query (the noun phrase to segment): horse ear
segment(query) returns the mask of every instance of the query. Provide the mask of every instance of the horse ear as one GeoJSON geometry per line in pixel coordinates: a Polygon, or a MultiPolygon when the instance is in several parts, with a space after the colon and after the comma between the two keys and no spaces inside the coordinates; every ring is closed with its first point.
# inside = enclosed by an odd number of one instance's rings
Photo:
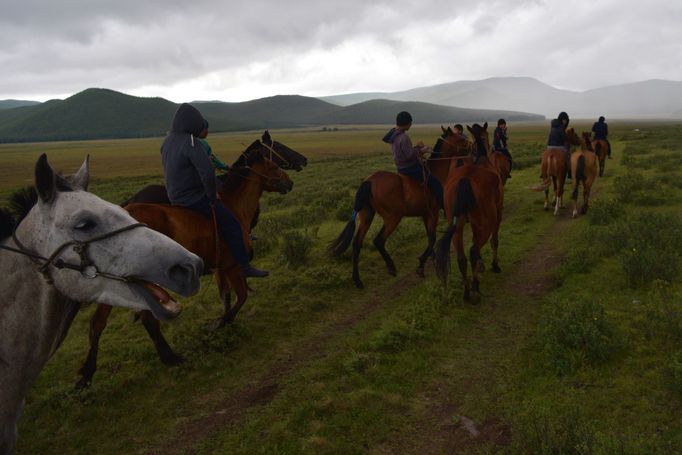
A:
{"type": "Polygon", "coordinates": [[[466,125],[467,130],[473,135],[475,135],[475,133],[473,129],[468,125],[466,125]]]}
{"type": "Polygon", "coordinates": [[[56,181],[56,177],[54,172],[48,162],[46,154],[43,153],[39,158],[36,164],[35,171],[35,186],[40,199],[45,203],[49,203],[53,201],[57,194],[56,181]]]}
{"type": "Polygon", "coordinates": [[[487,130],[488,124],[488,122],[486,121],[483,126],[483,130],[487,130]]]}
{"type": "Polygon", "coordinates": [[[272,141],[268,130],[265,130],[261,140],[265,143],[271,143],[272,141]]]}
{"type": "MultiPolygon", "coordinates": [[[[443,127],[445,126],[441,125],[441,129],[443,133],[445,133],[448,131],[443,127]]],[[[449,126],[448,129],[449,131],[449,126]]]]}
{"type": "Polygon", "coordinates": [[[454,134],[453,131],[450,126],[448,126],[447,131],[450,134],[454,134]]]}
{"type": "Polygon", "coordinates": [[[72,184],[78,188],[87,191],[89,183],[89,155],[87,155],[83,163],[78,171],[70,179],[72,184]]]}

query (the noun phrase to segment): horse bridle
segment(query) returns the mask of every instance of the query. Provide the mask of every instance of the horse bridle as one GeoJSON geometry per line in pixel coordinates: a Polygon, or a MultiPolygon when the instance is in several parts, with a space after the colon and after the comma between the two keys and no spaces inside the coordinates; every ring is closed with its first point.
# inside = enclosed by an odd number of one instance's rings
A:
{"type": "Polygon", "coordinates": [[[58,269],[67,269],[80,272],[83,277],[90,279],[101,277],[124,282],[130,281],[131,278],[112,274],[100,271],[92,260],[88,254],[88,248],[91,243],[100,241],[139,227],[148,227],[143,223],[135,223],[92,238],[85,241],[72,240],[64,243],[54,250],[52,254],[46,258],[31,251],[20,242],[16,235],[16,227],[12,235],[13,240],[18,248],[14,248],[2,245],[0,245],[0,249],[4,249],[10,251],[29,257],[34,263],[40,264],[38,271],[42,274],[45,279],[47,284],[54,285],[50,270],[50,265],[58,269]],[[69,263],[58,257],[64,250],[73,245],[73,250],[80,256],[80,264],[69,263]]]}
{"type": "MultiPolygon", "coordinates": [[[[454,143],[443,137],[439,137],[438,140],[450,145],[457,150],[464,148],[466,150],[471,154],[474,150],[476,142],[471,142],[467,141],[467,146],[462,147],[454,143]]],[[[452,160],[458,159],[465,158],[465,156],[458,156],[454,155],[447,157],[431,157],[428,159],[429,161],[452,160]]]]}

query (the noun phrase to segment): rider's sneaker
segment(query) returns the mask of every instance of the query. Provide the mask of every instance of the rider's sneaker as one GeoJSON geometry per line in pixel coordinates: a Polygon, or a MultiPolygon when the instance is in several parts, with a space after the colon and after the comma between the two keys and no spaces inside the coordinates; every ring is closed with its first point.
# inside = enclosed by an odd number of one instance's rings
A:
{"type": "Polygon", "coordinates": [[[241,273],[244,278],[252,277],[255,278],[264,278],[270,275],[268,271],[258,269],[249,264],[240,266],[241,273]]]}

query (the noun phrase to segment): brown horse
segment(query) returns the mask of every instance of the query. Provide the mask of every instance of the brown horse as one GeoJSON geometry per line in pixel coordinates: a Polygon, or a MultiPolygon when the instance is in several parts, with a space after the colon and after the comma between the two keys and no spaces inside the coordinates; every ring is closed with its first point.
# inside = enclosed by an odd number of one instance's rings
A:
{"type": "MultiPolygon", "coordinates": [[[[553,184],[554,192],[554,215],[558,214],[559,208],[563,208],[563,203],[562,199],[569,162],[569,155],[564,147],[549,147],[543,152],[541,167],[541,177],[543,181],[542,187],[545,192],[545,199],[544,208],[546,211],[549,207],[549,189],[550,183],[553,184]]],[[[580,139],[575,132],[573,128],[567,128],[566,133],[569,146],[576,146],[580,144],[580,139]]]]}
{"type": "Polygon", "coordinates": [[[579,189],[579,185],[582,181],[583,187],[583,204],[580,213],[585,214],[588,209],[588,204],[590,192],[597,175],[597,156],[592,149],[590,141],[590,134],[586,132],[582,132],[581,149],[571,154],[571,168],[573,176],[572,189],[573,210],[572,217],[574,218],[578,216],[577,201],[579,189]]]}
{"type": "MultiPolygon", "coordinates": [[[[385,248],[385,243],[404,217],[421,217],[427,231],[428,245],[420,257],[417,272],[420,276],[424,277],[424,263],[433,253],[433,246],[435,242],[439,208],[435,200],[425,186],[410,177],[393,172],[379,171],[366,178],[356,192],[353,215],[337,239],[330,244],[328,250],[334,258],[345,252],[352,241],[353,245],[353,280],[358,289],[363,287],[359,272],[359,256],[363,241],[377,212],[383,220],[384,224],[374,240],[374,244],[384,260],[390,275],[395,276],[397,272],[393,261],[385,248]]],[[[438,140],[426,164],[427,169],[442,183],[447,176],[453,157],[469,156],[472,151],[471,143],[462,136],[454,134],[449,127],[438,140]]]]}
{"type": "Polygon", "coordinates": [[[599,176],[602,177],[605,169],[605,162],[607,154],[608,154],[609,146],[608,142],[606,140],[598,139],[592,141],[592,146],[595,153],[598,158],[599,166],[599,176]]]}
{"type": "MultiPolygon", "coordinates": [[[[463,280],[464,300],[480,300],[479,275],[484,268],[480,251],[490,238],[493,255],[492,270],[496,273],[501,272],[498,255],[499,237],[499,229],[502,217],[503,203],[503,185],[500,176],[496,170],[485,163],[478,165],[464,161],[462,164],[453,162],[444,188],[446,215],[448,222],[448,229],[437,245],[435,254],[437,275],[446,284],[450,269],[450,244],[453,243],[457,253],[458,264],[463,280]],[[471,223],[472,234],[472,245],[469,251],[473,280],[470,284],[467,274],[467,260],[464,250],[464,229],[467,222],[471,223]]],[[[488,146],[486,128],[476,124],[468,130],[473,134],[478,148],[483,149],[488,146]]]]}
{"type": "MultiPolygon", "coordinates": [[[[124,207],[134,218],[171,238],[204,260],[204,271],[215,275],[218,283],[219,293],[224,309],[224,314],[219,320],[219,326],[232,322],[248,296],[248,288],[238,266],[220,238],[216,242],[216,230],[214,221],[185,208],[163,204],[134,203],[124,207]],[[237,300],[235,306],[231,307],[230,289],[235,289],[237,300]]],[[[219,197],[238,219],[245,234],[246,248],[250,251],[249,226],[255,214],[263,191],[276,191],[282,193],[290,191],[293,185],[287,174],[271,161],[260,154],[243,154],[228,173],[218,177],[220,183],[219,197]]],[[[90,322],[90,348],[88,355],[79,372],[82,376],[76,386],[80,388],[87,386],[95,373],[99,341],[112,308],[107,305],[99,305],[90,322]]],[[[154,344],[161,361],[169,366],[182,362],[182,357],[174,353],[162,335],[159,322],[148,312],[142,311],[139,316],[154,344]]]]}

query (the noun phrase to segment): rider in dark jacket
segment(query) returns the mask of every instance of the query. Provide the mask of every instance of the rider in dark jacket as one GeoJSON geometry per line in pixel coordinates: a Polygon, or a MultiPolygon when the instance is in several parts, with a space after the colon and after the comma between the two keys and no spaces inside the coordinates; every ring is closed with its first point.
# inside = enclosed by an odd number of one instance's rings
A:
{"type": "Polygon", "coordinates": [[[161,147],[162,160],[168,196],[172,204],[188,208],[211,218],[214,210],[218,227],[244,277],[265,277],[269,273],[251,266],[244,242],[241,226],[235,216],[217,197],[217,186],[214,167],[202,143],[198,139],[207,124],[200,112],[189,104],[183,103],[177,110],[174,116],[171,130],[167,135],[161,147]]]}
{"type": "MultiPolygon", "coordinates": [[[[501,152],[508,159],[511,172],[512,166],[512,157],[508,149],[507,142],[507,137],[506,133],[507,129],[506,122],[504,119],[499,119],[497,123],[497,127],[494,132],[493,137],[493,150],[501,152]]],[[[510,173],[508,177],[512,177],[510,173]]]]}
{"type": "Polygon", "coordinates": [[[608,125],[605,121],[605,119],[603,116],[599,116],[598,122],[593,123],[592,132],[594,133],[593,140],[603,140],[607,143],[608,147],[608,153],[609,159],[611,156],[611,148],[610,143],[607,138],[608,134],[608,125]]]}
{"type": "Polygon", "coordinates": [[[567,165],[567,175],[569,179],[571,178],[570,163],[570,148],[566,134],[566,130],[570,121],[568,114],[565,112],[561,112],[556,119],[552,119],[550,126],[551,126],[549,136],[548,135],[547,147],[560,147],[564,149],[567,165]]]}

